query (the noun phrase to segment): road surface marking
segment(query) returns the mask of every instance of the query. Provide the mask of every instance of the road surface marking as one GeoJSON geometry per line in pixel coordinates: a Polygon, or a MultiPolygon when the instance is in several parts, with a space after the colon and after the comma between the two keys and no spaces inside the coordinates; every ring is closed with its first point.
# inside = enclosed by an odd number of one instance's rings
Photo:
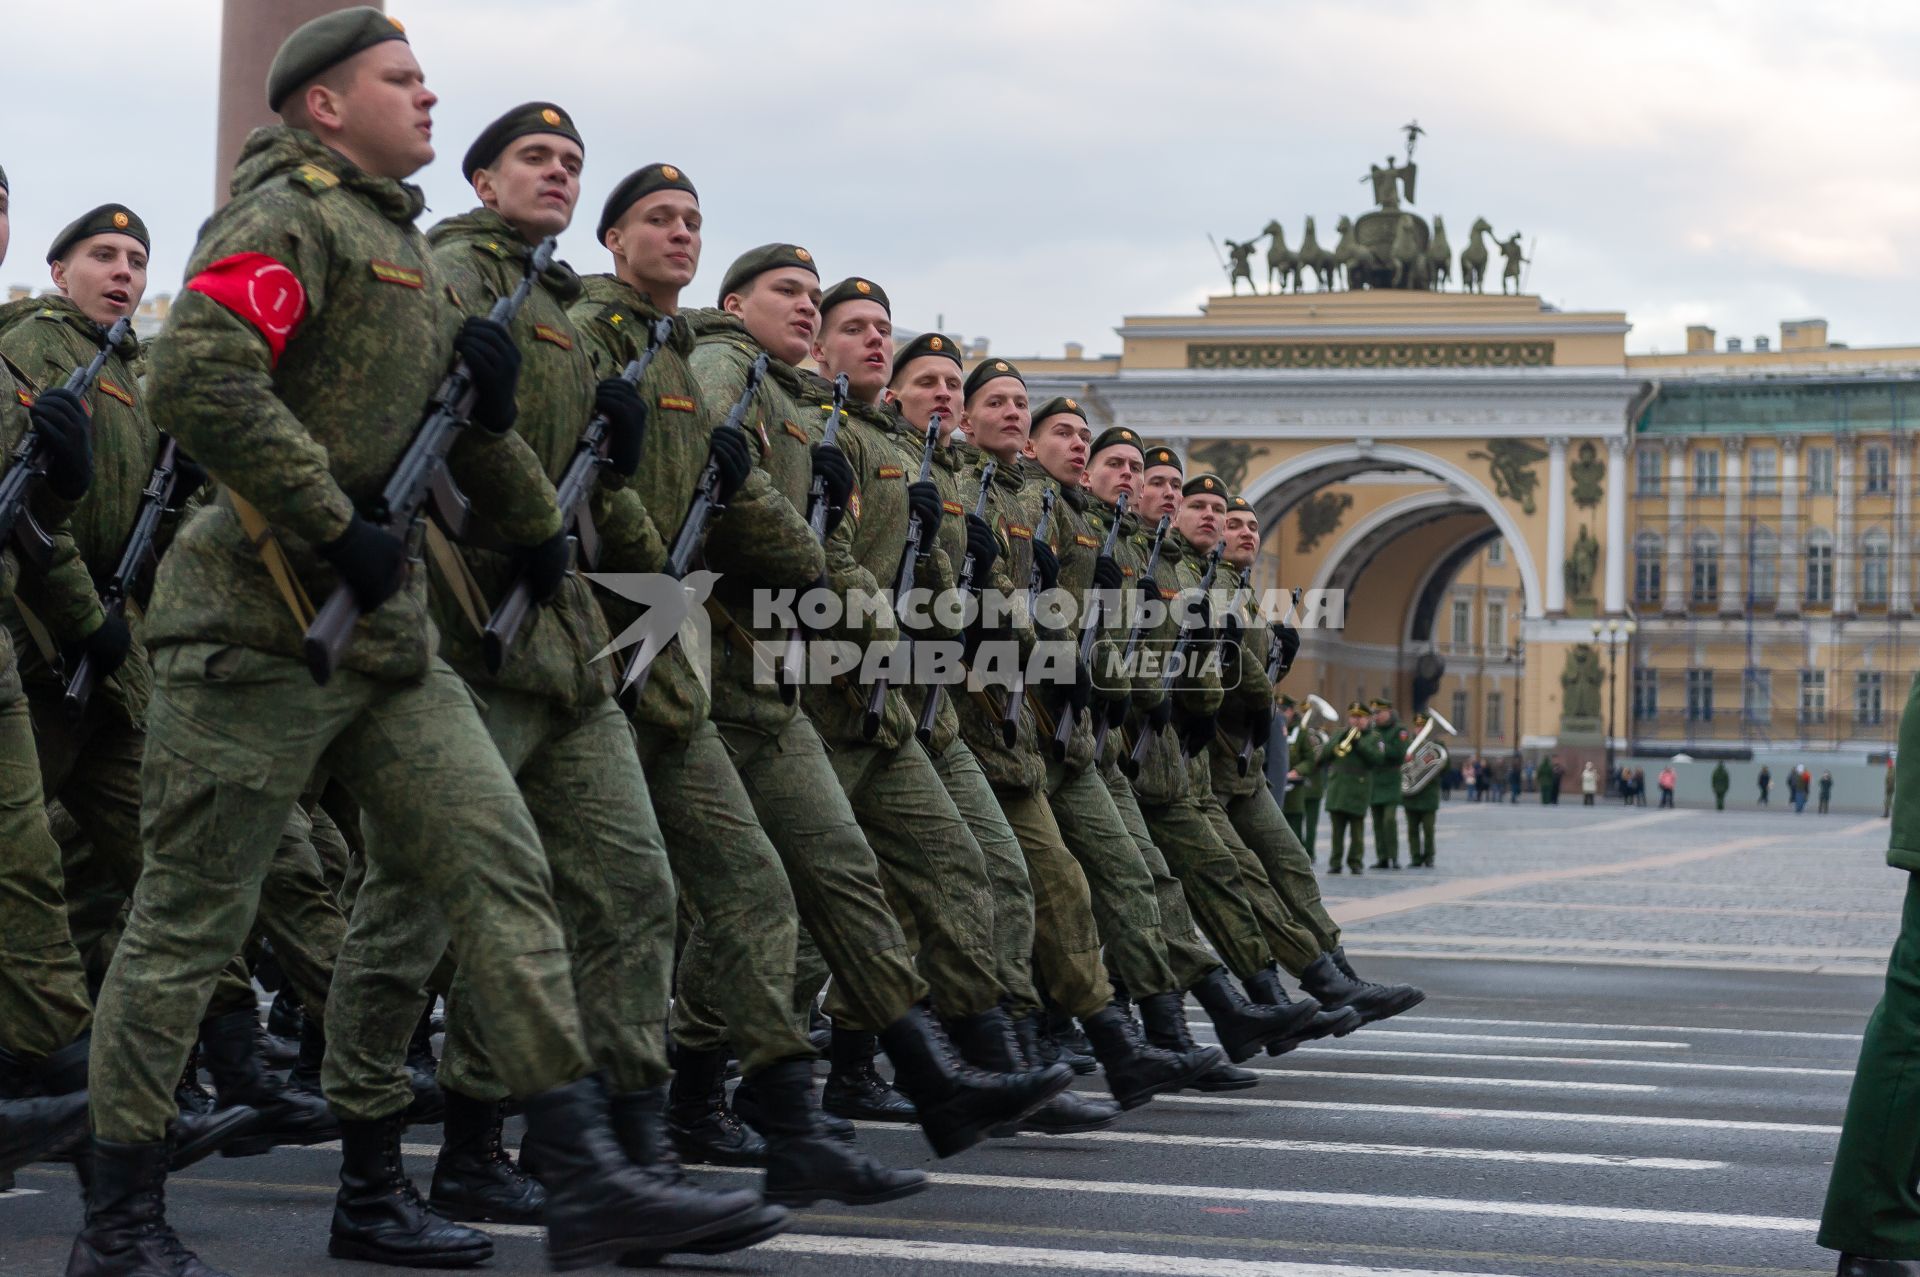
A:
{"type": "Polygon", "coordinates": [[[1375,1112],[1390,1116],[1400,1115],[1475,1120],[1535,1121],[1612,1126],[1640,1126],[1661,1128],[1837,1136],[1841,1128],[1837,1125],[1594,1113],[1364,1103],[1344,1101],[1323,1101],[1187,1095],[1157,1095],[1153,1103],[1225,1107],[1246,1106],[1332,1111],[1342,1113],[1375,1112]]]}
{"type": "MultiPolygon", "coordinates": [[[[1375,1050],[1341,1045],[1332,1047],[1312,1046],[1297,1048],[1292,1055],[1331,1055],[1352,1058],[1385,1058],[1535,1064],[1547,1063],[1581,1067],[1618,1067],[1640,1069],[1730,1072],[1763,1075],[1801,1076],[1822,1076],[1851,1079],[1855,1074],[1852,1068],[1839,1069],[1661,1060],[1626,1060],[1579,1057],[1534,1056],[1460,1052],[1375,1050]]],[[[1285,1065],[1265,1066],[1274,1071],[1286,1072],[1285,1065]]]]}
{"type": "Polygon", "coordinates": [[[1584,1153],[1527,1151],[1484,1148],[1380,1144],[1360,1142],[1215,1136],[1178,1135],[1133,1131],[1098,1132],[1036,1136],[1049,1142],[1137,1143],[1270,1152],[1323,1153],[1400,1157],[1412,1160],[1439,1159],[1593,1167],[1615,1167],[1650,1170],[1702,1171],[1727,1169],[1727,1162],[1691,1159],[1584,1153]]]}
{"type": "Polygon", "coordinates": [[[1659,1085],[1577,1081],[1554,1079],[1519,1079],[1448,1075],[1382,1073],[1363,1071],[1346,1071],[1272,1068],[1266,1071],[1283,1072],[1289,1077],[1353,1079],[1447,1085],[1476,1085],[1494,1087],[1622,1093],[1652,1093],[1669,1089],[1659,1085]]]}
{"type": "Polygon", "coordinates": [[[1497,1019],[1416,1015],[1395,1020],[1397,1024],[1447,1024],[1537,1028],[1566,1028],[1584,1030],[1615,1030],[1635,1032],[1775,1037],[1786,1037],[1813,1040],[1859,1042],[1863,1035],[1796,1030],[1687,1026],[1497,1019]]]}

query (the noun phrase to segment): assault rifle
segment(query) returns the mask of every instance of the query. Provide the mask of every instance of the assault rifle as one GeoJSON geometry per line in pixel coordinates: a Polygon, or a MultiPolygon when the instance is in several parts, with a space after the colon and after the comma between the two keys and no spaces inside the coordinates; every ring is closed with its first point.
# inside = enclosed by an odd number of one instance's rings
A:
{"type": "MultiPolygon", "coordinates": [[[[1077,656],[1080,666],[1091,671],[1098,639],[1102,611],[1100,591],[1090,591],[1088,610],[1082,629],[1077,656]]],[[[1075,726],[1076,712],[1070,702],[1062,707],[1053,740],[1052,752],[1055,762],[1065,760],[1075,726]]],[[[1101,558],[1110,558],[1117,543],[1131,493],[1122,492],[1116,504],[1112,523],[1099,552],[1101,558]]]]}
{"type": "MultiPolygon", "coordinates": [[[[915,735],[922,745],[930,745],[945,692],[945,684],[935,683],[929,687],[915,735]]],[[[979,566],[970,550],[957,576],[955,588],[956,598],[963,599],[967,592],[974,589],[979,566]]],[[[984,519],[988,497],[997,462],[989,458],[983,467],[976,503],[973,513],[975,518],[984,519]]]]}
{"type": "MultiPolygon", "coordinates": [[[[805,666],[805,647],[802,629],[797,623],[788,630],[786,650],[781,665],[781,689],[783,698],[790,704],[797,696],[800,670],[805,666]]],[[[814,473],[810,485],[807,511],[809,525],[816,539],[824,544],[827,534],[826,526],[829,515],[824,474],[814,473]]],[[[823,436],[823,444],[830,447],[836,445],[843,418],[844,406],[849,393],[849,378],[843,373],[834,377],[832,402],[827,406],[829,414],[823,436]]]]}
{"type": "MultiPolygon", "coordinates": [[[[906,598],[913,588],[918,558],[934,548],[927,542],[928,530],[915,512],[910,516],[905,545],[896,575],[892,597],[896,609],[904,607],[906,598]]],[[[863,735],[870,740],[876,735],[884,715],[888,680],[883,674],[872,684],[862,724],[863,735]]],[[[939,446],[940,413],[935,412],[929,418],[917,482],[925,483],[930,480],[934,456],[939,446]]]]}
{"type": "MultiPolygon", "coordinates": [[[[583,432],[556,488],[556,503],[560,511],[563,529],[576,541],[580,561],[590,568],[598,567],[599,540],[588,504],[598,485],[600,468],[606,464],[607,433],[610,423],[605,415],[595,412],[583,432]]],[[[534,604],[530,577],[523,571],[517,575],[483,631],[483,655],[490,672],[498,673],[534,604]]],[[[663,316],[649,326],[646,349],[626,365],[619,377],[637,389],[662,345],[672,336],[672,318],[663,316]]]]}
{"type": "MultiPolygon", "coordinates": [[[[1184,626],[1160,678],[1160,689],[1163,695],[1170,695],[1173,680],[1183,668],[1185,656],[1199,640],[1198,635],[1205,625],[1184,626]]],[[[1122,769],[1130,780],[1136,778],[1149,750],[1155,734],[1144,724],[1128,760],[1122,762],[1122,769]]],[[[1225,546],[1218,542],[1206,558],[1206,569],[1198,586],[1202,608],[1213,582],[1225,546]]]]}
{"type": "MultiPolygon", "coordinates": [[[[678,582],[686,576],[712,522],[726,508],[720,497],[720,469],[718,460],[710,450],[706,464],[697,482],[692,501],[672,544],[663,572],[678,582]]],[[[730,409],[721,429],[743,430],[747,415],[766,375],[769,357],[764,352],[756,357],[749,369],[740,395],[730,409]]],[[[639,663],[646,644],[637,644],[622,674],[620,696],[637,699],[644,690],[653,663],[639,663]]],[[[656,657],[665,654],[664,643],[656,657]]]]}
{"type": "MultiPolygon", "coordinates": [[[[46,462],[38,430],[29,429],[15,446],[10,467],[0,478],[0,547],[12,540],[23,563],[42,573],[50,566],[54,541],[27,509],[29,490],[34,479],[44,475],[46,462]]],[[[107,359],[131,330],[130,320],[123,316],[102,333],[100,348],[86,365],[72,371],[62,388],[76,394],[87,395],[99,377],[107,359]]]]}
{"type": "MultiPolygon", "coordinates": [[[[163,434],[155,465],[143,490],[136,517],[113,572],[99,592],[104,611],[109,617],[124,615],[127,600],[138,593],[143,576],[155,558],[154,545],[163,516],[173,505],[178,453],[176,441],[163,434]]],[[[80,658],[68,679],[63,696],[64,709],[70,719],[76,721],[83,717],[98,678],[95,655],[87,653],[80,658]]]]}
{"type": "MultiPolygon", "coordinates": [[[[1102,716],[1097,726],[1094,757],[1097,762],[1103,754],[1105,741],[1110,729],[1123,721],[1131,698],[1116,702],[1110,713],[1102,716]]],[[[1122,651],[1122,671],[1130,670],[1132,661],[1144,637],[1146,605],[1142,604],[1129,630],[1128,637],[1122,651]]],[[[1156,527],[1149,554],[1139,580],[1151,579],[1156,568],[1164,541],[1171,527],[1171,515],[1163,515],[1156,527]]]]}
{"type": "MultiPolygon", "coordinates": [[[[1038,548],[1049,536],[1056,496],[1055,488],[1048,486],[1043,491],[1042,513],[1031,534],[1034,548],[1026,599],[1029,622],[1038,628],[1035,612],[1042,585],[1039,567],[1038,548]]],[[[1025,698],[1025,670],[1023,666],[1016,669],[1002,717],[1002,737],[1010,747],[1017,737],[1020,710],[1025,698]]]]}
{"type": "MultiPolygon", "coordinates": [[[[477,391],[464,358],[458,357],[430,401],[428,412],[366,519],[402,541],[430,505],[435,518],[456,541],[465,535],[472,512],[447,470],[447,458],[474,407],[477,391]]],[[[302,646],[315,683],[325,686],[345,652],[363,612],[350,587],[339,583],[308,626],[302,646]]],[[[494,302],[488,318],[509,328],[556,251],[556,241],[551,237],[542,241],[531,254],[523,277],[510,294],[494,302]]]]}

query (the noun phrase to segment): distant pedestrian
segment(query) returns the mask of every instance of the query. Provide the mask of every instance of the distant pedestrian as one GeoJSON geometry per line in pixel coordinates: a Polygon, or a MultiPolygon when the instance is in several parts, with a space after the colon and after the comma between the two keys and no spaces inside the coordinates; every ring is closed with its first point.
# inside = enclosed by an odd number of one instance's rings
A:
{"type": "Polygon", "coordinates": [[[1828,814],[1829,804],[1834,782],[1831,772],[1823,770],[1819,781],[1818,814],[1828,814]]]}
{"type": "Polygon", "coordinates": [[[1796,814],[1803,814],[1807,796],[1807,787],[1808,775],[1803,767],[1796,764],[1788,773],[1789,800],[1796,814]]]}
{"type": "Polygon", "coordinates": [[[1511,762],[1508,769],[1508,789],[1512,803],[1519,803],[1522,789],[1524,768],[1520,758],[1516,755],[1511,762]]]}
{"type": "Polygon", "coordinates": [[[1583,799],[1583,806],[1594,807],[1598,788],[1598,776],[1597,771],[1593,763],[1589,761],[1584,765],[1581,776],[1581,783],[1583,799]]]}
{"type": "Polygon", "coordinates": [[[1716,810],[1724,810],[1726,795],[1730,787],[1730,775],[1723,762],[1717,762],[1711,777],[1711,787],[1715,797],[1716,810]]]}
{"type": "Polygon", "coordinates": [[[1770,770],[1767,766],[1763,764],[1758,774],[1758,804],[1766,807],[1769,803],[1769,796],[1772,780],[1770,770]]]}
{"type": "Polygon", "coordinates": [[[1657,779],[1660,791],[1660,800],[1659,807],[1664,809],[1673,807],[1677,776],[1671,764],[1664,768],[1657,779]]]}

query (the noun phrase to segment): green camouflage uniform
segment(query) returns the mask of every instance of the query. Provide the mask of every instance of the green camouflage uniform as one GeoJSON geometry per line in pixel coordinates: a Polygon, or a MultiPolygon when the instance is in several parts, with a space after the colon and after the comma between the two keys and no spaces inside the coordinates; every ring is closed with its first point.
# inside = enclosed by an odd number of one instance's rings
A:
{"type": "Polygon", "coordinates": [[[1336,725],[1318,754],[1314,765],[1326,776],[1325,806],[1330,816],[1332,848],[1330,866],[1333,873],[1341,872],[1343,842],[1346,846],[1346,863],[1354,874],[1363,873],[1365,821],[1369,805],[1373,767],[1363,747],[1371,733],[1363,728],[1343,755],[1339,749],[1349,729],[1336,725]]]}
{"type": "Polygon", "coordinates": [[[1394,717],[1386,726],[1376,726],[1363,738],[1364,752],[1372,768],[1369,786],[1369,798],[1375,842],[1376,867],[1399,864],[1398,809],[1401,805],[1401,767],[1413,734],[1394,717]]]}
{"type": "MultiPolygon", "coordinates": [[[[584,577],[570,573],[553,598],[528,614],[500,671],[487,671],[479,629],[515,580],[516,562],[500,551],[464,544],[457,551],[471,580],[452,580],[439,560],[433,562],[431,602],[443,658],[480,694],[484,722],[529,806],[553,877],[554,894],[572,953],[574,982],[590,1054],[617,1094],[650,1088],[666,1079],[665,1032],[672,963],[674,892],[661,836],[627,720],[615,702],[609,662],[591,660],[609,641],[608,627],[584,577]]],[[[398,866],[375,845],[336,986],[338,1015],[351,1015],[348,1049],[328,1054],[328,1100],[347,1117],[367,1120],[405,1106],[410,1094],[404,1054],[419,1016],[420,990],[447,948],[447,922],[426,902],[418,876],[398,866]]],[[[565,308],[581,295],[580,281],[566,265],[554,263],[527,297],[511,328],[522,357],[514,428],[555,482],[563,472],[593,411],[594,371],[565,308]]],[[[439,278],[460,311],[482,316],[523,279],[533,247],[498,213],[482,209],[437,223],[427,234],[439,278]]],[[[488,1065],[466,972],[457,966],[448,1002],[446,1050],[440,1068],[441,1082],[474,1099],[502,1099],[508,1092],[488,1065]]],[[[588,505],[610,571],[630,562],[645,522],[633,492],[602,484],[588,505]]]]}
{"type": "MultiPolygon", "coordinates": [[[[160,570],[145,630],[156,675],[142,779],[146,864],[120,948],[98,1001],[91,1081],[94,1132],[102,1139],[155,1142],[176,1110],[171,1096],[215,976],[246,939],[275,840],[316,771],[322,768],[360,802],[371,846],[412,870],[449,917],[454,945],[484,1014],[490,1057],[513,1094],[534,1094],[582,1077],[589,1067],[550,878],[528,810],[460,678],[435,655],[424,570],[363,621],[328,686],[316,686],[300,657],[302,631],[224,494],[182,528],[160,570]]],[[[205,226],[152,364],[154,421],[271,523],[308,598],[324,599],[338,581],[313,548],[342,534],[355,505],[378,495],[448,365],[458,318],[414,221],[424,203],[418,188],[366,174],[304,132],[277,126],[250,135],[233,181],[234,198],[205,226]],[[237,310],[203,292],[237,271],[276,290],[227,291],[237,310]]],[[[450,456],[460,486],[511,543],[533,545],[559,531],[551,487],[522,439],[466,430],[450,456]]],[[[340,1048],[339,1016],[330,1017],[329,1046],[340,1048]]]]}
{"type": "MultiPolygon", "coordinates": [[[[678,890],[682,915],[693,923],[701,942],[683,956],[678,977],[683,994],[690,983],[712,1009],[749,1075],[782,1060],[811,1056],[813,1048],[794,1022],[787,1001],[795,978],[797,914],[788,877],[709,715],[711,698],[683,643],[677,641],[653,660],[645,688],[629,713],[678,890]]],[[[627,485],[638,498],[658,544],[650,555],[642,552],[625,570],[659,571],[668,552],[662,538],[678,531],[705,463],[714,420],[688,365],[694,335],[684,321],[675,320],[669,340],[659,348],[639,389],[649,417],[642,465],[627,485]]],[[[645,350],[649,329],[661,316],[643,296],[613,276],[590,276],[571,313],[600,377],[617,375],[645,350]]],[[[730,504],[723,520],[767,527],[769,536],[742,540],[740,550],[759,559],[739,566],[771,576],[788,573],[798,582],[818,573],[820,559],[790,547],[791,515],[764,471],[757,471],[730,504]]],[[[602,591],[600,601],[610,621],[621,630],[640,614],[636,604],[602,591]]]]}

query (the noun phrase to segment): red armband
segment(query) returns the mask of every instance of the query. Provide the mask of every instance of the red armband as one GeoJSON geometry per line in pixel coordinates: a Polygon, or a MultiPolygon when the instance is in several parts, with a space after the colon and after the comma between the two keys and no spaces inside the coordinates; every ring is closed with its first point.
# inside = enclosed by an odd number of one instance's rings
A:
{"type": "Polygon", "coordinates": [[[236,254],[217,261],[190,279],[184,287],[207,296],[252,325],[267,343],[273,363],[277,362],[290,338],[307,315],[307,300],[303,286],[290,268],[263,253],[236,254]]]}

